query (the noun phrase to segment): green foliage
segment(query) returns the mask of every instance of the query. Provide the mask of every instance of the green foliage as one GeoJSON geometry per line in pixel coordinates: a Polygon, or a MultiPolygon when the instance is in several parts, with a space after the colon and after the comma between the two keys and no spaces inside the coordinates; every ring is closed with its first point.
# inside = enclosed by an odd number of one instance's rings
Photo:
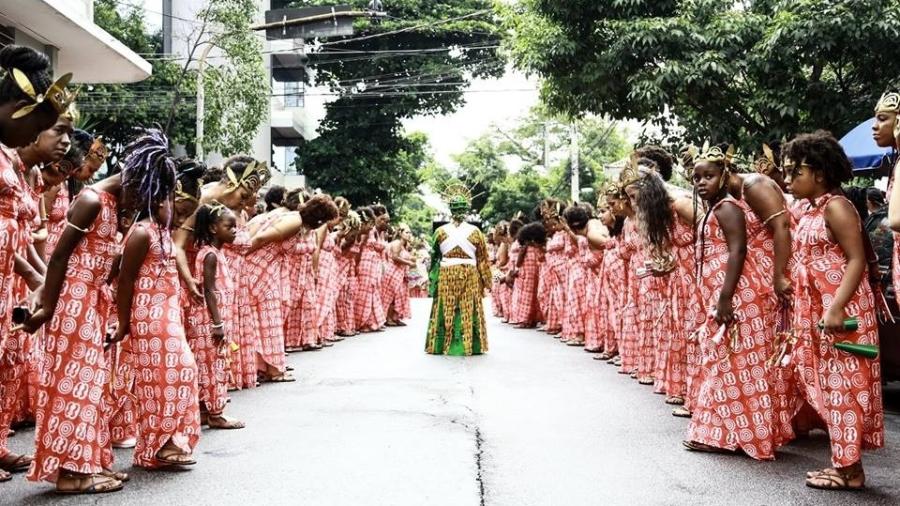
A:
{"type": "MultiPolygon", "coordinates": [[[[381,20],[358,19],[355,23],[356,34],[348,39],[327,41],[322,51],[310,54],[309,67],[316,71],[315,84],[326,85],[341,97],[326,106],[326,116],[319,127],[317,138],[301,144],[297,151],[297,167],[313,186],[348,197],[357,205],[379,201],[394,208],[403,196],[414,191],[419,183],[417,171],[420,167],[410,162],[427,160],[416,150],[420,145],[402,134],[402,120],[425,114],[441,115],[454,111],[464,103],[463,91],[473,77],[501,76],[504,63],[497,53],[498,29],[489,13],[472,15],[491,6],[487,0],[393,0],[387,3],[389,18],[381,20]]],[[[317,0],[312,2],[296,2],[297,5],[334,4],[330,1],[317,0]]],[[[364,10],[366,0],[344,2],[364,10]]]]}
{"type": "Polygon", "coordinates": [[[261,52],[263,48],[259,36],[248,29],[258,9],[258,3],[254,0],[209,0],[208,20],[213,28],[210,40],[227,57],[222,65],[211,65],[204,68],[205,114],[203,147],[207,151],[218,151],[224,154],[244,153],[252,151],[252,142],[259,126],[268,116],[271,93],[261,52]]]}
{"type": "MultiPolygon", "coordinates": [[[[520,210],[529,215],[540,199],[550,196],[568,200],[570,196],[571,164],[570,147],[572,123],[577,127],[579,137],[580,187],[591,189],[598,186],[605,180],[603,166],[626,156],[627,148],[623,135],[615,123],[598,117],[589,116],[574,120],[551,114],[544,106],[538,106],[516,122],[516,126],[508,131],[496,127],[470,142],[464,151],[454,158],[458,165],[457,171],[448,175],[457,177],[472,189],[478,197],[474,199],[473,207],[485,221],[492,223],[509,218],[520,210]],[[544,167],[545,138],[549,167],[544,167]]],[[[589,200],[595,192],[581,195],[589,200]]],[[[431,183],[436,192],[442,186],[431,183]]],[[[440,179],[432,175],[429,182],[440,179]]],[[[436,176],[447,177],[439,171],[436,176]]]]}
{"type": "MultiPolygon", "coordinates": [[[[167,60],[152,58],[152,76],[139,83],[110,85],[93,85],[84,87],[78,98],[77,104],[82,113],[81,125],[104,137],[109,145],[114,160],[118,160],[122,149],[135,135],[135,128],[143,126],[164,125],[170,112],[172,98],[182,70],[177,64],[167,60]]],[[[94,20],[96,24],[117,38],[135,52],[146,55],[162,52],[161,37],[147,35],[142,10],[132,8],[123,15],[116,9],[119,3],[115,0],[96,0],[94,4],[94,20]]],[[[175,120],[169,130],[170,137],[174,143],[193,144],[195,120],[194,103],[182,101],[178,107],[175,120]]],[[[191,96],[195,95],[195,82],[191,74],[181,83],[182,95],[191,96]]]]}
{"type": "Polygon", "coordinates": [[[432,232],[432,223],[434,211],[424,200],[419,194],[412,193],[403,196],[397,201],[395,214],[392,217],[392,221],[396,223],[404,223],[409,226],[414,236],[418,237],[423,236],[429,236],[432,232]]]}
{"type": "Polygon", "coordinates": [[[621,118],[647,119],[660,128],[658,142],[673,146],[685,141],[733,142],[754,152],[763,141],[788,137],[822,127],[840,136],[870,115],[875,101],[889,82],[898,77],[895,67],[885,63],[900,60],[900,4],[894,0],[692,0],[688,1],[656,0],[521,0],[513,5],[498,3],[508,35],[507,46],[517,67],[543,77],[542,96],[553,109],[577,115],[586,111],[621,118]]]}

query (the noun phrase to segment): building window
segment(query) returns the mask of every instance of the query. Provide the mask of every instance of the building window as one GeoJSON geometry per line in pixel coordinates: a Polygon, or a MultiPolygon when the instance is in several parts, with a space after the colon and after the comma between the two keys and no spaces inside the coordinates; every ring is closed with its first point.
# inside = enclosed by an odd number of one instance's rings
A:
{"type": "Polygon", "coordinates": [[[304,99],[305,85],[301,82],[284,82],[284,101],[285,107],[304,107],[304,99]]]}

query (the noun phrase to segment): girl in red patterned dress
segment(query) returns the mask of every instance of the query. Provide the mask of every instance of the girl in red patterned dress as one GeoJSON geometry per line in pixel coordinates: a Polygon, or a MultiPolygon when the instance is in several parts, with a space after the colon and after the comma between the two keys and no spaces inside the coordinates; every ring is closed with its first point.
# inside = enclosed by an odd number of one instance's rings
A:
{"type": "MultiPolygon", "coordinates": [[[[355,310],[354,299],[357,287],[356,268],[356,263],[359,253],[359,232],[361,224],[359,214],[355,211],[348,211],[341,225],[337,241],[340,246],[337,256],[337,265],[340,281],[338,287],[339,292],[336,309],[337,327],[338,336],[347,337],[357,335],[357,326],[355,322],[355,310]]],[[[339,196],[335,201],[339,208],[343,205],[338,203],[342,200],[347,201],[339,196]]]]}
{"type": "Polygon", "coordinates": [[[764,313],[774,296],[770,273],[756,263],[756,256],[747,254],[746,208],[728,194],[727,185],[731,154],[717,147],[705,147],[696,159],[692,178],[698,196],[708,202],[711,207],[698,225],[697,276],[705,319],[696,331],[701,353],[701,382],[684,445],[692,451],[731,453],[742,451],[754,459],[773,460],[776,444],[771,396],[766,362],[773,353],[774,328],[767,328],[764,313]]]}
{"type": "Polygon", "coordinates": [[[806,486],[830,490],[857,490],[864,487],[865,477],[861,459],[863,450],[879,448],[884,445],[884,427],[879,359],[855,354],[834,347],[839,342],[878,346],[877,318],[872,290],[866,277],[867,264],[862,237],[861,221],[854,207],[843,194],[839,186],[852,178],[852,166],[835,138],[828,132],[799,135],[784,147],[783,160],[793,195],[807,203],[794,233],[795,262],[793,274],[794,292],[794,330],[798,337],[791,354],[791,362],[796,369],[804,397],[827,426],[831,443],[832,467],[808,473],[806,486]],[[850,316],[857,320],[855,327],[847,328],[844,322],[850,316]]]}
{"type": "Polygon", "coordinates": [[[588,284],[594,284],[594,280],[589,278],[590,273],[587,262],[590,251],[590,245],[586,236],[590,218],[589,210],[581,205],[573,205],[564,210],[562,223],[566,238],[565,252],[568,258],[565,288],[567,302],[563,308],[561,341],[570,346],[585,346],[586,339],[591,341],[592,347],[596,347],[597,331],[596,306],[589,302],[588,284]]]}
{"type": "Polygon", "coordinates": [[[206,168],[194,163],[189,171],[176,173],[177,163],[168,150],[168,140],[161,132],[151,130],[130,146],[122,168],[125,173],[142,173],[144,177],[125,177],[122,192],[137,205],[138,220],[125,236],[117,287],[118,326],[109,343],[117,343],[128,337],[132,354],[138,430],[132,463],[145,468],[194,465],[192,454],[200,435],[200,420],[197,364],[187,342],[182,316],[180,285],[170,230],[179,227],[199,206],[200,182],[206,168]],[[194,197],[175,200],[176,194],[194,197]]]}
{"type": "Polygon", "coordinates": [[[686,346],[688,329],[692,329],[693,320],[687,318],[694,285],[686,283],[692,276],[681,271],[693,271],[691,256],[693,240],[693,202],[691,198],[671,196],[653,160],[643,158],[637,162],[640,167],[626,188],[641,224],[640,228],[649,252],[650,261],[648,268],[657,282],[659,309],[651,315],[654,321],[653,332],[658,363],[655,373],[660,392],[666,394],[666,404],[683,405],[686,392],[686,373],[687,365],[686,346]]]}
{"type": "Polygon", "coordinates": [[[361,251],[357,266],[358,287],[355,298],[355,316],[358,329],[363,333],[380,331],[386,321],[382,299],[383,261],[385,246],[382,235],[389,222],[389,215],[385,212],[376,215],[374,208],[363,208],[360,213],[363,220],[363,226],[360,245],[361,251]]]}
{"type": "MultiPolygon", "coordinates": [[[[298,204],[297,211],[284,216],[269,233],[281,240],[287,256],[287,276],[289,288],[285,301],[287,305],[285,316],[285,336],[289,349],[309,351],[323,348],[324,336],[319,335],[317,322],[316,301],[318,296],[314,266],[314,255],[317,249],[316,230],[339,215],[337,208],[329,196],[321,194],[312,197],[298,204]]],[[[291,208],[295,199],[298,203],[301,195],[294,189],[286,198],[291,208]]]]}
{"type": "Polygon", "coordinates": [[[595,357],[596,360],[604,360],[612,363],[619,353],[618,349],[622,328],[622,312],[625,306],[627,288],[626,279],[625,264],[618,252],[624,223],[624,217],[616,216],[613,209],[618,199],[618,190],[614,185],[606,189],[605,196],[597,203],[601,222],[608,232],[610,238],[603,250],[602,270],[598,294],[600,299],[598,305],[600,313],[598,317],[600,337],[600,342],[603,352],[595,357]]]}
{"type": "Polygon", "coordinates": [[[397,228],[397,238],[389,244],[387,249],[388,261],[383,283],[382,300],[385,306],[387,321],[386,326],[406,326],[402,319],[408,319],[412,317],[411,311],[407,278],[409,269],[417,265],[411,258],[407,250],[410,241],[412,237],[409,227],[401,223],[397,228]]]}
{"type": "Polygon", "coordinates": [[[538,297],[538,280],[544,256],[544,246],[546,242],[546,232],[543,225],[539,222],[525,224],[519,231],[516,239],[519,246],[518,255],[514,260],[514,264],[508,276],[513,282],[510,323],[514,324],[517,328],[535,328],[541,318],[538,297]]]}
{"type": "Polygon", "coordinates": [[[547,232],[548,240],[546,245],[545,266],[542,276],[546,298],[544,307],[545,331],[557,338],[561,334],[567,296],[566,289],[568,274],[567,267],[568,261],[565,250],[567,234],[562,227],[562,214],[564,207],[560,201],[553,199],[547,199],[541,203],[537,213],[547,232]]]}
{"type": "Polygon", "coordinates": [[[520,251],[520,246],[517,240],[518,233],[524,224],[520,216],[516,216],[510,222],[506,229],[503,241],[506,245],[500,249],[501,259],[500,297],[502,297],[503,315],[503,323],[511,323],[512,313],[513,315],[512,297],[514,281],[509,275],[514,268],[520,251]]]}
{"type": "MultiPolygon", "coordinates": [[[[58,115],[68,109],[54,99],[38,102],[38,92],[42,97],[51,85],[49,72],[50,63],[46,56],[29,48],[9,45],[0,50],[0,66],[3,70],[3,76],[0,80],[0,162],[0,344],[10,340],[18,341],[10,330],[12,306],[20,301],[14,299],[13,286],[19,276],[26,274],[27,262],[22,261],[29,250],[30,238],[28,229],[23,226],[30,214],[23,201],[27,187],[14,148],[23,147],[33,142],[41,132],[51,128],[57,121],[58,115]]],[[[7,447],[9,417],[7,400],[15,397],[16,391],[7,392],[7,380],[0,383],[0,442],[0,482],[11,480],[10,472],[22,472],[31,462],[31,457],[13,454],[7,447]]],[[[4,348],[0,345],[0,360],[6,362],[4,348]]],[[[0,367],[0,373],[5,373],[5,364],[0,367]]]]}
{"type": "Polygon", "coordinates": [[[222,249],[223,245],[233,243],[236,237],[237,219],[233,212],[218,202],[211,202],[199,207],[195,217],[195,239],[198,249],[195,264],[195,275],[203,290],[204,304],[190,306],[192,324],[188,334],[188,342],[197,363],[201,423],[213,429],[240,429],[246,427],[243,423],[225,416],[224,412],[228,399],[227,395],[228,381],[226,371],[226,362],[229,344],[233,343],[235,316],[235,280],[222,249]]]}
{"type": "Polygon", "coordinates": [[[634,211],[623,189],[614,209],[617,215],[624,217],[623,228],[619,244],[618,253],[625,267],[625,281],[626,291],[623,310],[621,314],[622,322],[622,329],[618,344],[619,354],[615,363],[620,367],[619,374],[629,374],[633,378],[637,378],[637,370],[639,359],[638,343],[641,330],[639,310],[640,286],[640,280],[637,275],[638,269],[644,267],[640,236],[634,211]]]}

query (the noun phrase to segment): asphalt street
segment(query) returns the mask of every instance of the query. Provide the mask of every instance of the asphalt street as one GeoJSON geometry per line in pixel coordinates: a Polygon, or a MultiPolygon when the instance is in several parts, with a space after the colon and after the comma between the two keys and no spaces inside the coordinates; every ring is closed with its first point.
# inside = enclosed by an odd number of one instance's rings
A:
{"type": "MultiPolygon", "coordinates": [[[[535,330],[515,330],[492,319],[489,324],[490,353],[470,358],[428,356],[423,351],[429,300],[414,300],[414,318],[408,327],[351,338],[327,350],[289,355],[298,381],[234,393],[227,412],[247,422],[248,428],[238,431],[205,431],[196,453],[198,465],[188,471],[145,471],[130,467],[130,450],[117,450],[117,468],[129,471],[133,478],[122,493],[65,499],[54,495],[52,485],[27,483],[20,474],[11,482],[0,484],[0,504],[228,505],[233,504],[495,506],[571,506],[609,504],[706,504],[811,505],[900,504],[900,388],[889,387],[886,448],[865,456],[868,490],[854,494],[814,491],[804,486],[803,473],[829,464],[827,437],[819,432],[782,450],[775,462],[756,462],[744,457],[703,455],[686,452],[681,445],[687,421],[672,417],[662,398],[579,349],[568,347],[535,330]]],[[[11,440],[13,451],[31,451],[33,432],[25,429],[11,440]]]]}

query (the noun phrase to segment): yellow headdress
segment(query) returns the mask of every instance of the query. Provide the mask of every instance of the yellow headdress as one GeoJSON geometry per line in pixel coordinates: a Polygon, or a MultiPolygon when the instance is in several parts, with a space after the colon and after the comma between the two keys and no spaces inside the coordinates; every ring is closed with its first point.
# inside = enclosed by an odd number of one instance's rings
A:
{"type": "Polygon", "coordinates": [[[762,174],[766,174],[771,170],[779,170],[778,164],[777,164],[772,150],[769,145],[764,143],[762,148],[763,152],[763,156],[757,159],[754,163],[754,167],[755,171],[762,174]]]}
{"type": "Polygon", "coordinates": [[[176,179],[175,186],[175,201],[183,200],[187,200],[199,203],[198,197],[193,195],[189,194],[183,190],[183,186],[181,180],[176,179]]]}
{"type": "Polygon", "coordinates": [[[704,161],[716,163],[724,163],[727,167],[732,164],[734,156],[734,146],[730,144],[724,152],[719,146],[715,145],[711,146],[708,140],[695,158],[695,162],[699,162],[704,161]]]}
{"type": "Polygon", "coordinates": [[[254,160],[247,165],[239,177],[235,173],[231,167],[226,167],[226,173],[228,180],[228,188],[226,193],[230,193],[243,186],[255,193],[271,178],[271,173],[266,161],[258,161],[254,160]]]}
{"type": "Polygon", "coordinates": [[[641,165],[639,162],[639,157],[637,153],[633,152],[619,176],[619,185],[621,189],[624,189],[639,182],[653,172],[653,169],[645,165],[641,165]]]}
{"type": "Polygon", "coordinates": [[[889,91],[884,93],[878,102],[875,109],[876,114],[885,112],[890,113],[896,114],[893,132],[895,138],[900,138],[900,93],[893,91],[889,91]]]}
{"type": "Polygon", "coordinates": [[[467,211],[470,208],[473,196],[471,190],[463,183],[456,181],[446,185],[441,195],[443,199],[451,209],[461,209],[465,207],[467,211]]]}
{"type": "Polygon", "coordinates": [[[36,108],[46,101],[50,103],[59,115],[66,114],[70,107],[74,102],[77,93],[69,92],[66,87],[72,78],[72,73],[67,73],[60,77],[47,89],[46,93],[38,94],[30,81],[24,72],[16,68],[11,68],[10,73],[14,81],[21,91],[31,99],[33,103],[26,105],[15,111],[12,115],[12,119],[17,119],[25,116],[29,114],[36,108]]]}
{"type": "Polygon", "coordinates": [[[545,220],[559,219],[564,210],[564,203],[550,199],[545,199],[540,206],[541,217],[545,220]]]}

